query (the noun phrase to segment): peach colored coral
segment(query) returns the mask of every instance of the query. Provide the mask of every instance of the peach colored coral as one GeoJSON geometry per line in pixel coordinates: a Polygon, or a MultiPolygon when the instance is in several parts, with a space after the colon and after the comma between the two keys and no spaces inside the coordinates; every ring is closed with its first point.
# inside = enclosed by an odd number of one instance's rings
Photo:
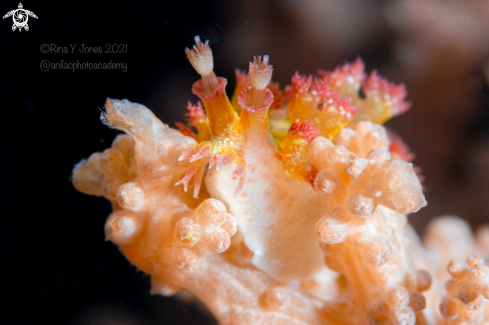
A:
{"type": "Polygon", "coordinates": [[[409,108],[404,86],[390,83],[374,72],[367,79],[361,59],[330,72],[321,71],[317,78],[295,75],[286,90],[285,103],[277,84],[270,84],[273,69],[267,56],[255,57],[248,74],[237,72],[237,90],[231,102],[225,94],[226,80],[213,73],[213,57],[209,45],[196,36],[196,47],[185,52],[192,65],[202,77],[191,89],[204,104],[188,105],[188,126],[179,123],[177,131],[164,124],[145,106],[124,100],[108,99],[101,117],[102,123],[126,133],[117,136],[111,147],[80,162],[73,171],[73,185],[83,193],[107,197],[114,210],[105,224],[106,238],[116,244],[131,263],[151,277],[152,293],[168,296],[184,289],[202,301],[222,324],[435,324],[483,323],[489,321],[484,299],[489,298],[489,269],[482,258],[468,256],[489,253],[489,232],[484,228],[478,234],[477,245],[461,219],[445,218],[441,226],[434,224],[428,229],[424,247],[407,222],[407,215],[426,205],[421,185],[410,161],[413,157],[396,137],[397,146],[391,146],[386,130],[379,124],[409,108]],[[453,244],[448,237],[458,234],[461,245],[453,244]],[[442,270],[446,263],[452,280],[442,270]],[[448,258],[468,258],[465,263],[448,258]],[[446,293],[442,283],[449,280],[446,293]]]}

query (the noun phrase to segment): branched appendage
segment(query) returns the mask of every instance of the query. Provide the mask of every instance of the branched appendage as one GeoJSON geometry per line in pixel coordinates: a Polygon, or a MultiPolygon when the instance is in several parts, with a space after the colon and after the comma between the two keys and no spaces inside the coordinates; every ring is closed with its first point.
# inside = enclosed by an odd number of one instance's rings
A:
{"type": "Polygon", "coordinates": [[[393,117],[401,114],[409,110],[410,104],[404,100],[407,94],[404,85],[396,85],[379,76],[377,72],[373,71],[367,79],[365,72],[365,67],[361,59],[357,58],[355,62],[345,64],[336,68],[333,72],[319,71],[319,75],[325,79],[333,90],[341,94],[351,97],[354,105],[358,106],[358,112],[349,124],[353,126],[360,121],[370,121],[374,123],[381,124],[393,117]]]}
{"type": "Polygon", "coordinates": [[[226,139],[214,138],[209,141],[204,141],[190,149],[184,151],[178,159],[180,161],[188,159],[191,164],[187,172],[182,179],[175,183],[175,185],[183,184],[185,193],[187,190],[190,178],[194,177],[194,197],[197,198],[199,194],[202,179],[207,163],[210,169],[216,165],[216,172],[228,165],[234,165],[234,170],[233,177],[238,178],[240,181],[235,193],[238,195],[245,181],[246,169],[246,164],[242,150],[242,141],[239,134],[234,133],[232,138],[224,138],[226,139]]]}
{"type": "Polygon", "coordinates": [[[205,114],[204,110],[200,101],[196,105],[192,105],[189,100],[187,107],[188,113],[184,114],[187,120],[188,126],[185,125],[183,123],[177,122],[175,124],[178,130],[184,135],[189,136],[193,138],[199,143],[205,141],[210,140],[211,136],[209,126],[209,120],[205,114]],[[187,126],[193,127],[197,129],[197,134],[196,134],[187,126]]]}
{"type": "Polygon", "coordinates": [[[355,114],[357,109],[352,103],[352,99],[346,96],[344,97],[333,91],[326,80],[301,76],[297,72],[292,79],[292,85],[287,87],[285,91],[289,110],[289,117],[291,121],[299,120],[300,122],[309,121],[314,123],[314,127],[321,131],[321,136],[325,137],[331,140],[349,123],[355,114]]]}
{"type": "Polygon", "coordinates": [[[483,317],[489,306],[487,299],[489,299],[489,267],[485,265],[484,259],[476,256],[471,256],[465,262],[458,260],[451,260],[446,268],[452,279],[445,284],[447,294],[443,299],[439,307],[441,314],[445,319],[445,324],[486,324],[488,317],[483,317]]]}
{"type": "Polygon", "coordinates": [[[329,71],[319,70],[318,72],[319,76],[326,80],[333,90],[343,95],[346,95],[352,98],[354,104],[360,103],[360,89],[366,77],[365,72],[365,65],[359,56],[353,63],[347,63],[338,67],[333,71],[329,71]]]}
{"type": "Polygon", "coordinates": [[[301,123],[297,119],[291,126],[283,141],[279,143],[279,152],[280,158],[284,164],[284,168],[289,175],[296,178],[304,180],[313,186],[317,171],[308,160],[308,153],[309,143],[320,135],[320,131],[313,127],[313,122],[305,121],[301,123]]]}
{"type": "Polygon", "coordinates": [[[311,162],[318,171],[314,184],[317,191],[323,193],[337,208],[316,223],[316,232],[324,253],[327,266],[345,277],[350,300],[343,308],[344,315],[352,315],[350,321],[356,324],[362,324],[366,321],[370,324],[414,324],[417,319],[420,323],[424,319],[421,310],[425,307],[424,298],[419,292],[426,290],[426,285],[418,286],[418,275],[410,263],[408,241],[404,234],[406,218],[403,214],[414,212],[426,205],[419,182],[409,163],[402,160],[391,160],[388,151],[379,148],[371,150],[364,158],[358,158],[341,144],[336,146],[326,139],[319,136],[309,144],[309,154],[311,162]]]}
{"type": "Polygon", "coordinates": [[[397,85],[393,83],[390,83],[385,79],[378,75],[375,69],[366,80],[362,86],[363,91],[366,97],[360,106],[357,114],[351,122],[353,125],[359,121],[370,121],[381,124],[393,117],[404,113],[409,109],[410,103],[404,100],[407,94],[404,84],[397,85]]]}

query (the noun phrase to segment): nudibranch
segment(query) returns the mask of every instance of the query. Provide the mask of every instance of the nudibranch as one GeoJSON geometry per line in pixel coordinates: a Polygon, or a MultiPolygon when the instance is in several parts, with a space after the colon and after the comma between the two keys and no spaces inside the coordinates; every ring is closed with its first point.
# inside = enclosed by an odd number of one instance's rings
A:
{"type": "MultiPolygon", "coordinates": [[[[152,294],[172,295],[183,289],[200,299],[222,324],[421,324],[434,321],[438,315],[427,309],[426,291],[439,284],[428,254],[410,229],[405,215],[417,211],[426,204],[421,185],[410,161],[414,158],[400,138],[387,132],[381,123],[409,109],[404,86],[387,82],[374,71],[367,77],[362,60],[341,66],[332,72],[319,71],[317,77],[295,74],[283,93],[271,79],[273,70],[268,55],[254,57],[247,73],[236,70],[237,86],[230,101],[226,94],[227,80],[214,74],[213,55],[208,43],[196,36],[194,48],[185,50],[188,59],[201,78],[191,89],[201,102],[188,105],[187,124],[177,123],[177,130],[165,125],[145,106],[124,100],[108,99],[101,117],[103,124],[126,133],[117,136],[111,147],[80,162],[73,170],[73,185],[83,193],[107,197],[114,210],[105,224],[106,238],[116,244],[131,263],[151,277],[152,294]]],[[[489,293],[489,272],[482,259],[473,257],[465,262],[451,262],[449,269],[453,279],[441,304],[441,316],[450,319],[481,319],[483,298],[489,293]]],[[[443,240],[435,236],[432,242],[439,243],[443,240]]]]}

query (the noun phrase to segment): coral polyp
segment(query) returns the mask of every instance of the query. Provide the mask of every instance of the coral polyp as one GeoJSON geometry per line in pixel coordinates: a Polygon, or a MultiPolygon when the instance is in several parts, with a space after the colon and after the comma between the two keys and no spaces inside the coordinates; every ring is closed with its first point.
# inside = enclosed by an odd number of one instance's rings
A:
{"type": "MultiPolygon", "coordinates": [[[[272,80],[273,68],[267,55],[254,57],[247,73],[236,70],[237,86],[231,101],[226,94],[227,79],[215,75],[212,50],[196,36],[194,49],[186,49],[187,58],[201,77],[191,88],[201,101],[187,106],[187,124],[178,123],[176,130],[164,124],[145,106],[124,100],[108,99],[101,117],[103,124],[126,133],[117,136],[111,147],[80,162],[73,171],[73,185],[83,193],[106,197],[115,211],[108,218],[105,228],[106,238],[116,244],[131,263],[151,277],[151,293],[169,296],[183,289],[201,300],[222,324],[388,324],[481,323],[489,321],[485,299],[489,298],[489,271],[482,258],[468,256],[489,254],[468,236],[465,257],[457,256],[456,244],[446,239],[447,234],[463,231],[463,227],[449,227],[461,220],[445,218],[446,227],[427,232],[426,249],[407,222],[407,216],[426,205],[421,184],[411,162],[414,157],[399,138],[379,124],[409,109],[405,87],[387,81],[374,71],[368,77],[361,59],[343,65],[331,72],[319,71],[317,76],[294,75],[283,93],[272,80]],[[445,274],[439,262],[453,258],[468,258],[465,262],[451,261],[445,274]],[[442,283],[448,279],[452,277],[444,290],[442,283]]],[[[480,232],[479,242],[488,242],[488,232],[480,232]]]]}

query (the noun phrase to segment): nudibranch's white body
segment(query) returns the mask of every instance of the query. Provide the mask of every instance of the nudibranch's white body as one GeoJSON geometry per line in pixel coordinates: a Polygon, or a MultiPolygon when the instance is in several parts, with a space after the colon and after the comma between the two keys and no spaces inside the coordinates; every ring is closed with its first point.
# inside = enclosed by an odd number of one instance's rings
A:
{"type": "Polygon", "coordinates": [[[251,145],[245,148],[245,153],[247,165],[247,173],[245,185],[239,195],[233,196],[238,181],[232,181],[232,168],[226,167],[218,171],[214,169],[210,170],[206,178],[206,186],[211,196],[220,200],[228,207],[230,212],[236,217],[246,245],[254,254],[252,263],[275,278],[284,281],[295,281],[306,279],[324,266],[324,257],[314,235],[315,224],[323,214],[327,214],[331,210],[322,194],[314,191],[310,185],[288,176],[285,172],[274,145],[268,142],[257,146],[251,145]]]}

